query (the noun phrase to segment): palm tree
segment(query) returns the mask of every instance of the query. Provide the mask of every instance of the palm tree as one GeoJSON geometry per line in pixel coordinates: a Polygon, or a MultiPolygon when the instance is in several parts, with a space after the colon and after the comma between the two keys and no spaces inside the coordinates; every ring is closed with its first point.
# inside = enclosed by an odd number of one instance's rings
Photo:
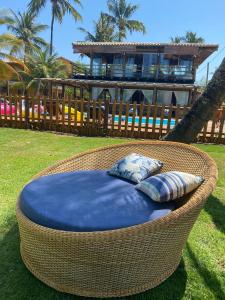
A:
{"type": "Polygon", "coordinates": [[[187,31],[185,37],[184,36],[184,41],[187,43],[203,43],[205,42],[203,38],[202,37],[198,37],[197,34],[197,33],[189,31],[187,31]]]}
{"type": "Polygon", "coordinates": [[[173,44],[174,43],[181,43],[183,39],[182,37],[177,36],[173,38],[172,36],[170,39],[173,44]]]}
{"type": "Polygon", "coordinates": [[[24,81],[27,88],[28,89],[32,89],[36,88],[38,92],[36,93],[39,93],[40,88],[40,84],[39,78],[66,78],[67,76],[68,67],[65,62],[62,62],[58,57],[56,53],[51,54],[50,56],[49,47],[47,47],[43,50],[41,49],[28,56],[28,65],[27,65],[30,71],[29,74],[26,72],[20,72],[20,74],[24,81]]]}
{"type": "Polygon", "coordinates": [[[79,27],[78,29],[85,34],[85,39],[86,41],[97,42],[111,42],[117,40],[117,36],[115,32],[115,27],[111,22],[109,18],[109,17],[102,13],[101,13],[100,17],[97,22],[95,20],[94,23],[94,33],[91,33],[84,28],[83,27],[79,27]]]}
{"type": "Polygon", "coordinates": [[[10,40],[12,40],[14,34],[15,39],[21,41],[21,44],[16,43],[11,49],[11,54],[18,54],[18,52],[22,52],[24,59],[25,64],[26,62],[27,56],[36,50],[42,47],[47,45],[45,40],[38,36],[39,33],[45,30],[48,26],[46,25],[35,23],[35,15],[27,12],[21,13],[20,11],[17,15],[13,10],[9,10],[9,13],[5,14],[5,16],[1,18],[1,24],[7,25],[7,28],[13,35],[10,36],[10,40]]]}
{"type": "Polygon", "coordinates": [[[225,57],[221,64],[206,87],[202,94],[193,105],[189,111],[183,118],[163,139],[165,140],[189,143],[197,141],[197,136],[204,126],[209,120],[212,120],[213,116],[217,110],[219,108],[223,105],[225,97],[225,57]]]}
{"type": "Polygon", "coordinates": [[[198,37],[197,34],[197,33],[191,31],[187,31],[184,37],[179,36],[173,37],[175,38],[171,37],[171,42],[174,43],[182,43],[180,42],[187,43],[203,43],[205,42],[203,38],[202,37],[198,37]]]}
{"type": "MultiPolygon", "coordinates": [[[[63,18],[67,12],[68,13],[71,14],[74,18],[77,21],[82,19],[81,15],[78,12],[73,6],[70,2],[70,0],[50,0],[52,13],[51,22],[51,27],[50,48],[50,56],[53,52],[53,42],[54,24],[55,20],[59,22],[60,23],[62,23],[63,18]]],[[[39,13],[41,9],[45,7],[48,1],[49,0],[31,0],[28,5],[29,9],[30,12],[33,13],[37,14],[39,13]]],[[[81,4],[80,0],[73,0],[75,3],[81,6],[81,4]]]]}
{"type": "Polygon", "coordinates": [[[138,5],[132,5],[131,3],[127,3],[126,0],[108,0],[107,6],[108,5],[109,14],[104,14],[110,19],[112,24],[118,29],[118,39],[120,42],[124,39],[126,38],[127,30],[131,33],[135,31],[145,33],[146,31],[145,27],[143,23],[137,20],[132,20],[131,18],[133,14],[137,11],[138,7],[138,5]]]}
{"type": "Polygon", "coordinates": [[[23,73],[28,72],[28,70],[24,63],[20,60],[14,56],[8,53],[11,49],[13,47],[21,47],[21,42],[20,40],[15,38],[15,37],[8,34],[3,34],[1,35],[0,36],[0,80],[3,81],[7,81],[13,79],[13,78],[20,79],[20,75],[18,70],[22,70],[25,72],[23,73]]]}

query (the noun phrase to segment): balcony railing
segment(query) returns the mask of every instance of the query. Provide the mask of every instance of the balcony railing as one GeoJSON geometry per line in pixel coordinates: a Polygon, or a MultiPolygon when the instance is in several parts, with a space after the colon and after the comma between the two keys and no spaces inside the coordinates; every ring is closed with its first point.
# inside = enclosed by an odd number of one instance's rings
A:
{"type": "Polygon", "coordinates": [[[143,66],[131,64],[122,65],[120,64],[103,64],[99,65],[93,65],[91,68],[90,65],[85,65],[79,68],[75,67],[74,70],[74,78],[90,78],[114,80],[135,80],[158,81],[163,81],[172,82],[181,80],[182,81],[193,81],[193,72],[192,68],[184,66],[179,66],[175,65],[173,66],[161,65],[143,66]]]}

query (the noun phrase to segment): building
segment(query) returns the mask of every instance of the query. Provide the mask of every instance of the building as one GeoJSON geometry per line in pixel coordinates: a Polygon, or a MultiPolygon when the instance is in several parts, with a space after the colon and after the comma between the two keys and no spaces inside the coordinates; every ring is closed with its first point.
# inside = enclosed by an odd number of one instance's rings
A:
{"type": "Polygon", "coordinates": [[[143,101],[146,103],[171,105],[191,105],[195,100],[197,96],[197,86],[195,85],[196,71],[199,66],[206,59],[215,51],[218,49],[218,45],[184,43],[186,44],[157,43],[117,42],[74,42],[73,47],[74,53],[78,53],[84,55],[89,58],[90,64],[86,65],[83,72],[77,71],[74,68],[73,80],[69,80],[66,84],[77,86],[84,86],[90,90],[90,96],[93,100],[109,98],[112,102],[114,99],[139,103],[143,101]]]}

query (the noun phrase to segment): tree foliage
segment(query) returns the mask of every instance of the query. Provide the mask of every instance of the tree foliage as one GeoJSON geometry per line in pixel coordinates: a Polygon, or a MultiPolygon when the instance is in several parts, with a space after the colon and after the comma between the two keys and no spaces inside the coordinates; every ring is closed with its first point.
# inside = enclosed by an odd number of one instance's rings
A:
{"type": "MultiPolygon", "coordinates": [[[[59,22],[61,24],[66,13],[71,14],[76,21],[82,20],[82,17],[72,4],[70,0],[49,0],[51,1],[45,0],[31,0],[28,5],[29,11],[32,14],[39,14],[41,10],[45,7],[49,1],[51,5],[52,16],[51,21],[51,31],[50,50],[50,54],[54,53],[53,52],[53,42],[54,24],[55,20],[59,22]]],[[[81,6],[81,1],[79,0],[73,0],[74,3],[80,6],[81,6]]]]}
{"type": "Polygon", "coordinates": [[[11,48],[15,47],[19,47],[21,46],[21,42],[20,40],[15,38],[15,37],[8,34],[3,34],[1,35],[0,36],[0,80],[4,81],[6,80],[10,80],[14,78],[19,79],[17,80],[21,79],[20,77],[19,70],[23,70],[24,72],[28,72],[28,70],[24,62],[14,56],[10,54],[9,53],[11,48]]]}
{"type": "Polygon", "coordinates": [[[181,36],[171,37],[171,42],[174,43],[203,43],[205,42],[204,38],[203,38],[199,36],[198,36],[196,32],[188,31],[187,31],[185,35],[186,36],[181,36]]]}
{"type": "Polygon", "coordinates": [[[94,23],[94,32],[92,33],[82,27],[79,27],[78,29],[85,34],[85,39],[86,41],[97,42],[110,42],[118,40],[118,36],[115,32],[115,25],[112,24],[110,18],[104,14],[102,12],[97,22],[95,20],[94,23]]]}
{"type": "Polygon", "coordinates": [[[121,43],[125,38],[126,40],[127,32],[133,33],[134,31],[139,32],[146,33],[146,29],[144,24],[138,20],[132,19],[133,14],[137,11],[139,7],[138,5],[134,5],[130,3],[127,3],[126,0],[108,0],[107,4],[108,6],[109,13],[104,14],[107,16],[118,31],[118,39],[121,43]]]}
{"type": "MultiPolygon", "coordinates": [[[[57,53],[53,53],[51,56],[49,52],[49,47],[46,47],[46,49],[37,51],[33,54],[29,56],[28,63],[28,67],[30,71],[28,75],[27,74],[23,74],[23,78],[26,80],[32,81],[36,78],[66,78],[67,72],[67,66],[65,63],[58,59],[57,53]]],[[[31,82],[30,85],[32,84],[31,82]]]]}
{"type": "Polygon", "coordinates": [[[39,50],[43,47],[47,45],[46,41],[39,36],[39,32],[40,33],[46,29],[47,29],[48,25],[40,24],[35,22],[36,18],[34,14],[31,14],[27,12],[22,12],[24,13],[18,12],[17,14],[12,10],[8,10],[5,14],[1,14],[1,24],[6,25],[8,30],[11,34],[5,34],[4,37],[6,43],[11,46],[10,53],[13,55],[19,55],[23,56],[25,63],[26,61],[26,57],[30,54],[39,49],[39,50]]]}

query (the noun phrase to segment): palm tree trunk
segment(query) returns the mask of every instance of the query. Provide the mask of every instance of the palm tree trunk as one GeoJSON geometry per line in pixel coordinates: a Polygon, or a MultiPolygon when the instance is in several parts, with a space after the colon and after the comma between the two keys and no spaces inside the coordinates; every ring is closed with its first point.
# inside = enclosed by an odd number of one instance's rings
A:
{"type": "Polygon", "coordinates": [[[41,81],[42,80],[38,79],[38,83],[35,97],[38,97],[40,95],[41,81]]]}
{"type": "Polygon", "coordinates": [[[53,38],[54,26],[55,14],[53,8],[52,10],[52,15],[51,26],[51,30],[50,45],[50,55],[52,55],[53,51],[53,38]]]}
{"type": "Polygon", "coordinates": [[[122,35],[120,31],[119,30],[119,34],[118,41],[121,42],[122,42],[122,35]]]}
{"type": "Polygon", "coordinates": [[[163,139],[165,140],[182,142],[187,143],[196,142],[198,133],[202,130],[203,126],[212,118],[216,110],[222,105],[225,100],[225,57],[224,59],[211,80],[207,86],[204,92],[194,104],[191,109],[175,127],[172,131],[167,134],[163,139]]]}
{"type": "Polygon", "coordinates": [[[26,65],[27,58],[28,52],[28,48],[26,44],[25,43],[24,52],[24,64],[26,65]]]}

